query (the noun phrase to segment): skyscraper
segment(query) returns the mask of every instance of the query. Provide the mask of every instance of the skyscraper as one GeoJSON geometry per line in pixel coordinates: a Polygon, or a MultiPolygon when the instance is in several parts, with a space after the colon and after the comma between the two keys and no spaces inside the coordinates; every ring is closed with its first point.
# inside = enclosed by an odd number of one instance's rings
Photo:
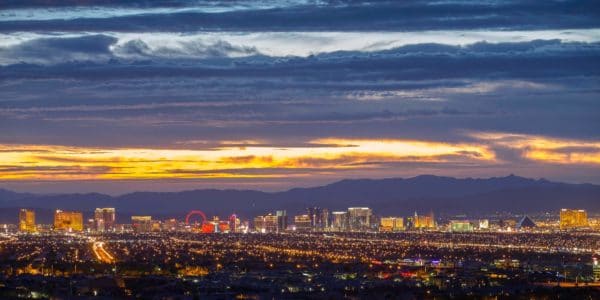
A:
{"type": "Polygon", "coordinates": [[[348,226],[348,212],[344,211],[333,211],[332,214],[331,228],[335,231],[343,231],[347,230],[348,226]]]}
{"type": "Polygon", "coordinates": [[[83,231],[83,215],[81,212],[69,211],[56,210],[54,216],[54,230],[61,231],[69,231],[67,232],[76,231],[83,231]]]}
{"type": "Polygon", "coordinates": [[[294,224],[296,228],[297,231],[310,231],[312,228],[312,221],[309,215],[305,214],[306,215],[298,215],[294,217],[294,224]]]}
{"type": "Polygon", "coordinates": [[[258,216],[253,219],[254,230],[257,232],[265,233],[266,231],[265,220],[265,216],[258,216]]]}
{"type": "Polygon", "coordinates": [[[114,231],[115,227],[115,208],[96,208],[95,211],[94,216],[95,230],[99,232],[114,231]]]}
{"type": "Polygon", "coordinates": [[[328,227],[329,227],[329,210],[325,208],[315,207],[309,207],[307,210],[307,214],[309,217],[311,221],[311,226],[313,229],[322,230],[328,227]]]}
{"type": "Polygon", "coordinates": [[[265,216],[264,220],[265,228],[266,232],[279,232],[279,220],[280,218],[276,215],[269,214],[265,216]]]}
{"type": "Polygon", "coordinates": [[[277,220],[277,232],[285,231],[288,225],[288,219],[287,212],[284,210],[277,210],[275,216],[276,214],[277,220]]]}
{"type": "Polygon", "coordinates": [[[587,212],[585,210],[565,209],[561,209],[560,214],[560,228],[563,229],[586,227],[588,226],[587,212]]]}
{"type": "Polygon", "coordinates": [[[35,213],[33,210],[29,209],[21,209],[19,213],[19,230],[23,232],[27,232],[31,233],[37,231],[35,221],[35,213]]]}
{"type": "Polygon", "coordinates": [[[353,231],[362,231],[369,230],[371,225],[372,214],[372,210],[367,207],[348,207],[348,213],[349,229],[353,231]]]}

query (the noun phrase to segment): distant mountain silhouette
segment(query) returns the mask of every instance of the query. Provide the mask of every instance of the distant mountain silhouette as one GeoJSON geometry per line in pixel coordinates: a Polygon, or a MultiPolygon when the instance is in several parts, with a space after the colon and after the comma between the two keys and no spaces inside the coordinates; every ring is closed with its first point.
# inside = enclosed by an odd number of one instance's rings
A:
{"type": "Polygon", "coordinates": [[[350,206],[370,206],[378,215],[408,215],[416,211],[442,213],[486,213],[499,212],[532,213],[546,211],[556,211],[563,207],[583,208],[592,211],[600,211],[600,186],[589,184],[571,184],[552,182],[542,179],[536,180],[512,175],[508,176],[483,179],[461,179],[428,175],[422,175],[413,178],[367,179],[343,180],[324,186],[308,188],[296,188],[281,192],[265,192],[249,190],[222,190],[210,189],[175,192],[138,192],[115,196],[94,193],[80,194],[45,195],[13,192],[0,189],[0,218],[9,217],[8,210],[13,211],[12,219],[4,221],[16,221],[16,212],[19,207],[26,207],[52,210],[56,208],[78,210],[90,213],[96,207],[116,207],[118,212],[125,215],[138,214],[180,217],[190,210],[195,209],[203,210],[209,215],[219,215],[223,217],[234,212],[247,218],[278,209],[286,209],[290,215],[304,211],[307,206],[319,206],[335,210],[343,210],[350,206]]]}

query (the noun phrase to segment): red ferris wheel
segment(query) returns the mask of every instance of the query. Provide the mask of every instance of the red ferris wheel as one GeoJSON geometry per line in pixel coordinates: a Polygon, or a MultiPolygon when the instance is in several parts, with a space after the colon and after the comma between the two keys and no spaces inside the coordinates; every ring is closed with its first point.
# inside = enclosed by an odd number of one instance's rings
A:
{"type": "Polygon", "coordinates": [[[228,221],[209,221],[204,212],[199,210],[192,210],[186,215],[185,220],[185,225],[200,225],[200,232],[205,233],[223,232],[236,231],[236,227],[237,215],[233,214],[230,216],[228,221]],[[201,219],[200,223],[197,222],[193,224],[190,223],[194,217],[200,217],[201,219]]]}
{"type": "Polygon", "coordinates": [[[194,216],[199,216],[202,218],[202,222],[199,224],[204,224],[207,220],[205,213],[199,210],[191,210],[186,216],[185,221],[186,225],[190,225],[190,219],[194,216]]]}

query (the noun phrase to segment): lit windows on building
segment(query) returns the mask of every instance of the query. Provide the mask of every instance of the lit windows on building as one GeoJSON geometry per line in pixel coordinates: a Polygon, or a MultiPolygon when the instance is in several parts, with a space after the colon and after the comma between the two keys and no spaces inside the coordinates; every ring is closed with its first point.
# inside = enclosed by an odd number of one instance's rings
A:
{"type": "Polygon", "coordinates": [[[461,220],[452,220],[450,223],[450,231],[453,232],[459,232],[457,233],[466,232],[473,232],[474,228],[473,224],[469,221],[461,220]]]}
{"type": "Polygon", "coordinates": [[[415,212],[414,218],[413,220],[414,224],[414,228],[419,229],[432,229],[436,228],[436,224],[433,213],[431,213],[428,215],[419,215],[415,212]]]}
{"type": "Polygon", "coordinates": [[[316,229],[321,230],[329,227],[329,210],[325,208],[315,207],[310,207],[307,209],[307,213],[310,218],[311,222],[311,226],[316,229]]]}
{"type": "Polygon", "coordinates": [[[131,219],[132,225],[134,232],[138,233],[142,233],[151,232],[153,229],[154,223],[153,225],[152,217],[150,216],[132,216],[131,219]]]}
{"type": "Polygon", "coordinates": [[[95,231],[101,232],[114,231],[115,229],[115,208],[96,208],[94,214],[94,219],[95,231]]]}
{"type": "Polygon", "coordinates": [[[54,216],[54,230],[59,231],[65,231],[69,232],[76,231],[83,231],[83,215],[81,212],[69,211],[56,210],[54,216]]]}
{"type": "Polygon", "coordinates": [[[565,209],[561,209],[560,214],[560,228],[565,229],[585,227],[589,226],[587,215],[587,213],[585,210],[565,209]]]}
{"type": "Polygon", "coordinates": [[[346,231],[348,228],[348,212],[344,211],[333,211],[331,214],[332,218],[331,223],[331,229],[334,231],[346,231]]]}
{"type": "Polygon", "coordinates": [[[256,232],[267,233],[281,232],[285,230],[287,226],[287,213],[284,211],[277,211],[275,215],[270,213],[266,215],[262,216],[258,216],[254,218],[254,228],[256,232]]]}
{"type": "Polygon", "coordinates": [[[383,217],[380,219],[379,230],[381,232],[394,232],[404,230],[404,219],[400,217],[383,217]]]}
{"type": "Polygon", "coordinates": [[[35,213],[33,210],[29,209],[21,209],[19,213],[19,230],[22,232],[26,232],[30,233],[35,232],[37,231],[36,227],[35,218],[35,213]]]}
{"type": "Polygon", "coordinates": [[[371,226],[371,222],[373,217],[371,208],[365,207],[349,207],[348,210],[348,217],[349,229],[352,231],[362,231],[369,230],[371,226]]]}
{"type": "Polygon", "coordinates": [[[297,231],[310,231],[312,228],[312,223],[311,216],[307,214],[303,214],[305,215],[298,215],[294,217],[294,224],[297,231]]]}
{"type": "Polygon", "coordinates": [[[277,218],[277,232],[280,232],[286,230],[288,225],[288,219],[286,210],[277,210],[275,214],[275,215],[277,218]]]}

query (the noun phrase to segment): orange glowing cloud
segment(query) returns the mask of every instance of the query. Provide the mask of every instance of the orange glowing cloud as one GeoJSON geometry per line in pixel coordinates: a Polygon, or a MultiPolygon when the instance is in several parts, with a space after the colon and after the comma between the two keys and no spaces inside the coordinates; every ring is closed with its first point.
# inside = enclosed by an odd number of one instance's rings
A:
{"type": "Polygon", "coordinates": [[[600,165],[600,142],[596,141],[591,141],[553,138],[541,136],[520,134],[498,133],[473,133],[472,136],[476,138],[496,146],[513,149],[520,151],[523,158],[543,163],[566,164],[600,165]]]}
{"type": "Polygon", "coordinates": [[[3,162],[0,171],[0,180],[71,180],[138,179],[241,178],[251,177],[256,178],[286,176],[301,176],[364,168],[375,168],[387,162],[424,162],[438,164],[450,162],[463,162],[494,163],[495,154],[485,146],[471,144],[391,139],[356,139],[328,138],[309,141],[304,146],[288,147],[281,147],[256,143],[232,142],[225,143],[222,147],[205,150],[171,149],[98,148],[88,147],[74,147],[47,145],[0,145],[0,158],[3,162]],[[237,144],[245,146],[228,146],[237,144]]]}

